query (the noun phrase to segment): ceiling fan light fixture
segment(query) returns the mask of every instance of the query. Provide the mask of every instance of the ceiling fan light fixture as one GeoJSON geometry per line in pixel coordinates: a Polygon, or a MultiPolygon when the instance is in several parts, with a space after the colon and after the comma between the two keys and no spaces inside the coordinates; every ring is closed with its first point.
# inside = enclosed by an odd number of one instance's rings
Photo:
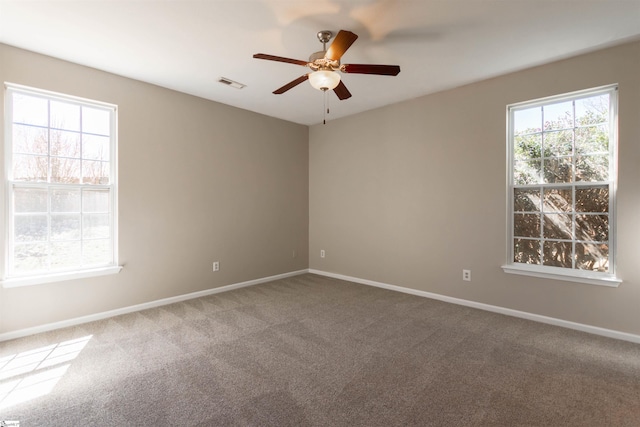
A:
{"type": "Polygon", "coordinates": [[[311,85],[314,88],[321,91],[332,90],[340,83],[340,76],[337,72],[326,70],[319,70],[309,74],[308,78],[311,85]]]}

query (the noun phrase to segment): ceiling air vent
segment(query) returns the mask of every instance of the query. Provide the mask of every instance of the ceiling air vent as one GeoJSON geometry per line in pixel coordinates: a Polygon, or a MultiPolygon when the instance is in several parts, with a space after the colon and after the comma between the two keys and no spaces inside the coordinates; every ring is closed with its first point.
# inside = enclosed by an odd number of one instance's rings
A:
{"type": "Polygon", "coordinates": [[[224,77],[220,77],[218,81],[218,82],[229,86],[238,89],[242,89],[247,86],[246,85],[232,80],[224,77]]]}

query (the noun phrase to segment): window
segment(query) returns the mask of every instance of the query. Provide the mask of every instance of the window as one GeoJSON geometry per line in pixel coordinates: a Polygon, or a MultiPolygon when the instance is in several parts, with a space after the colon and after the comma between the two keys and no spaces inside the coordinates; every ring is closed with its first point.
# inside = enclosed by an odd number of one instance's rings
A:
{"type": "Polygon", "coordinates": [[[503,267],[506,272],[616,286],[620,281],[615,278],[615,218],[616,156],[617,87],[611,86],[508,106],[508,151],[509,163],[508,184],[509,222],[508,263],[503,267]]]}
{"type": "Polygon", "coordinates": [[[6,219],[6,240],[3,286],[31,284],[116,272],[121,269],[117,267],[116,168],[116,106],[13,85],[6,85],[5,181],[6,219]]]}

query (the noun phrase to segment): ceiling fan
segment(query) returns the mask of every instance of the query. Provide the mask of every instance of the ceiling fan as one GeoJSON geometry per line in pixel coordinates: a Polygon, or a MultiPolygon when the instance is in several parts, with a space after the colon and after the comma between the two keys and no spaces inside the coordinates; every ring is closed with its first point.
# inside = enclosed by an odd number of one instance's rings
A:
{"type": "Polygon", "coordinates": [[[273,94],[282,94],[308,79],[312,87],[322,91],[333,90],[341,101],[352,96],[342,81],[338,72],[357,74],[370,74],[396,76],[400,71],[400,67],[396,65],[354,64],[341,64],[340,59],[350,46],[354,43],[358,36],[351,31],[340,30],[327,50],[326,45],[332,37],[332,32],[324,30],[317,33],[318,40],[323,44],[323,50],[312,54],[307,61],[293,59],[260,53],[254,54],[253,58],[289,63],[309,67],[313,72],[305,74],[274,91],[273,94]]]}

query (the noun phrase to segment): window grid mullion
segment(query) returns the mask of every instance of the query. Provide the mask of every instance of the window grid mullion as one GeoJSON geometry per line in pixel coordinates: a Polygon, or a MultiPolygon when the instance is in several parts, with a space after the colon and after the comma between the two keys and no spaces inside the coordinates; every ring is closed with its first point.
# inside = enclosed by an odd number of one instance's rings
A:
{"type": "Polygon", "coordinates": [[[84,200],[84,191],[81,187],[80,192],[80,265],[83,266],[85,265],[84,237],[84,204],[83,206],[84,200]]]}
{"type": "Polygon", "coordinates": [[[52,188],[48,186],[47,191],[47,270],[50,270],[51,266],[52,248],[51,238],[52,228],[52,222],[51,224],[52,218],[52,188]]]}
{"type": "MultiPolygon", "coordinates": [[[[539,264],[542,265],[544,264],[544,190],[545,188],[543,184],[539,184],[540,198],[539,214],[540,216],[540,228],[539,245],[540,255],[539,264]]],[[[541,171],[542,174],[542,168],[541,171]]]]}
{"type": "MultiPolygon", "coordinates": [[[[84,220],[83,197],[84,193],[82,187],[80,190],[80,256],[80,265],[83,266],[85,265],[84,252],[84,220]]],[[[83,129],[84,131],[83,114],[83,108],[81,105],[79,110],[80,118],[79,117],[80,124],[80,136],[79,134],[80,142],[80,184],[84,183],[84,162],[82,161],[83,157],[84,136],[83,129]]]]}
{"type": "MultiPolygon", "coordinates": [[[[51,243],[51,226],[52,228],[51,219],[51,202],[52,192],[51,188],[47,185],[47,227],[46,250],[47,255],[46,260],[46,269],[50,271],[51,265],[52,248],[51,243]]],[[[52,164],[51,157],[52,153],[51,140],[51,101],[47,99],[47,184],[50,184],[52,180],[52,164]]]]}
{"type": "Polygon", "coordinates": [[[80,183],[84,182],[83,176],[84,178],[84,173],[83,166],[84,162],[82,161],[83,157],[84,136],[83,129],[84,128],[83,123],[83,107],[81,106],[79,110],[80,118],[79,117],[80,123],[80,136],[79,134],[80,142],[80,152],[79,156],[80,160],[80,183]]]}
{"type": "Polygon", "coordinates": [[[577,267],[576,263],[577,255],[576,242],[578,238],[578,234],[577,225],[578,217],[576,214],[576,175],[577,171],[576,164],[576,160],[578,152],[576,144],[576,127],[578,124],[576,121],[576,100],[574,99],[571,103],[573,110],[573,136],[571,140],[571,231],[572,235],[571,248],[571,268],[575,270],[577,267]]]}
{"type": "Polygon", "coordinates": [[[541,113],[541,134],[540,163],[541,165],[539,173],[540,193],[541,200],[540,213],[540,241],[539,245],[540,253],[539,265],[544,265],[544,191],[545,187],[544,184],[545,158],[544,151],[546,138],[545,119],[545,111],[542,105],[540,107],[541,113]]]}

